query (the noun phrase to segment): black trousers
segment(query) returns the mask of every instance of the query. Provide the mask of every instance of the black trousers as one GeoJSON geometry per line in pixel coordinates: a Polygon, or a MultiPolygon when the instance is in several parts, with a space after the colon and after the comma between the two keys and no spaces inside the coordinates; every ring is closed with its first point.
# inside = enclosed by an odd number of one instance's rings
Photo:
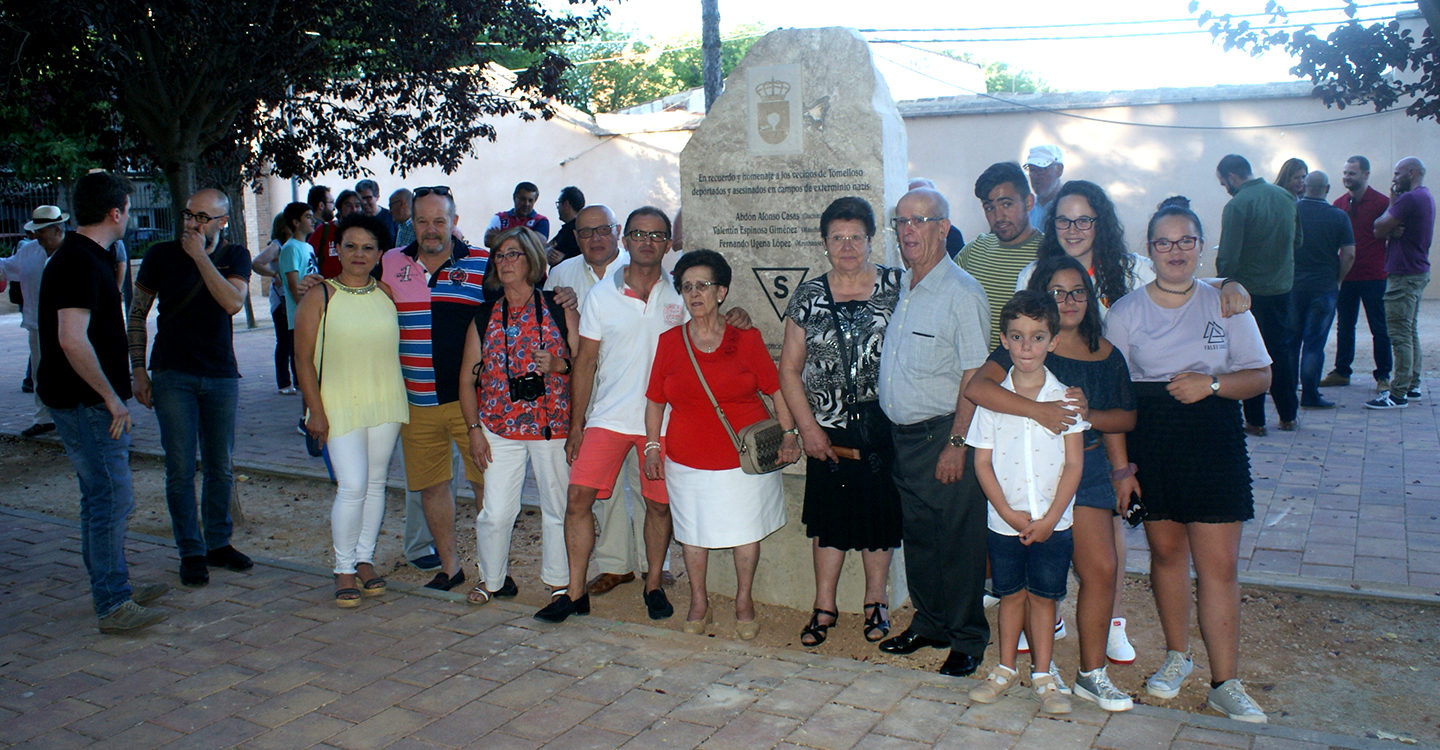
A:
{"type": "Polygon", "coordinates": [[[892,426],[895,439],[894,475],[901,502],[905,562],[911,600],[916,612],[908,628],[925,637],[950,643],[952,649],[982,659],[990,636],[982,602],[987,554],[987,501],[975,475],[973,452],[967,450],[963,479],[947,486],[934,478],[938,458],[947,444],[954,417],[953,413],[915,424],[892,426]]]}
{"type": "MultiPolygon", "coordinates": [[[[1297,381],[1290,349],[1291,332],[1290,321],[1291,296],[1288,294],[1252,297],[1252,311],[1271,360],[1272,379],[1269,393],[1274,402],[1279,421],[1295,422],[1298,409],[1297,381]]],[[[1261,426],[1265,425],[1265,393],[1243,401],[1244,420],[1247,424],[1261,426]]]]}

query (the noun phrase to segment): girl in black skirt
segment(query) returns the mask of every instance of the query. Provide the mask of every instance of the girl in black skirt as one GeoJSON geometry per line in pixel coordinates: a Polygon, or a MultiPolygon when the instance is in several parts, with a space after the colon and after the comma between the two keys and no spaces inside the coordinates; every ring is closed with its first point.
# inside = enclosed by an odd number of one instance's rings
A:
{"type": "Polygon", "coordinates": [[[1248,312],[1222,317],[1219,290],[1196,281],[1195,272],[1204,243],[1200,222],[1188,208],[1169,204],[1152,217],[1148,231],[1149,251],[1158,279],[1115,303],[1106,319],[1106,336],[1128,361],[1138,408],[1137,425],[1128,437],[1129,459],[1136,464],[1151,556],[1151,582],[1167,646],[1166,660],[1147,683],[1147,692],[1162,699],[1174,698],[1193,667],[1189,656],[1190,566],[1196,570],[1199,623],[1210,661],[1209,705],[1234,719],[1262,723],[1266,718],[1238,681],[1239,609],[1238,558],[1241,523],[1254,517],[1250,475],[1239,401],[1269,389],[1270,361],[1253,317],[1248,312]]]}

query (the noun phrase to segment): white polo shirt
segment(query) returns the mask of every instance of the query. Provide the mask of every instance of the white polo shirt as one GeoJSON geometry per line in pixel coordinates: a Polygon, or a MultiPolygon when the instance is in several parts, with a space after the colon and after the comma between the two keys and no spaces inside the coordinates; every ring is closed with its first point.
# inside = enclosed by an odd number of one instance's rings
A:
{"type": "Polygon", "coordinates": [[[579,328],[580,337],[600,342],[599,353],[587,427],[596,427],[627,435],[645,435],[646,392],[660,334],[687,321],[688,313],[669,273],[663,273],[646,299],[641,299],[623,282],[626,265],[615,268],[606,281],[593,286],[584,298],[579,328]]]}
{"type": "MultiPolygon", "coordinates": [[[[1013,509],[1029,515],[1033,520],[1042,518],[1053,505],[1065,458],[1064,435],[1080,433],[1089,428],[1088,422],[1079,419],[1060,435],[1052,433],[1035,421],[1025,417],[999,413],[977,406],[965,441],[974,448],[992,450],[991,464],[1009,506],[1013,509]]],[[[1064,401],[1066,388],[1046,367],[1046,379],[1035,401],[1064,401]]],[[[998,534],[1017,536],[1019,532],[1008,524],[991,505],[987,503],[988,528],[998,534]]],[[[1072,525],[1073,496],[1055,527],[1056,532],[1067,529],[1072,525]]],[[[1015,391],[1010,374],[1000,384],[1008,390],[1015,391]]]]}
{"type": "Polygon", "coordinates": [[[560,287],[571,287],[577,296],[577,310],[582,306],[591,288],[602,278],[607,277],[616,269],[628,265],[629,261],[628,253],[624,248],[620,248],[617,255],[606,267],[603,275],[597,275],[591,265],[587,263],[583,255],[568,258],[550,269],[544,288],[550,292],[560,287]]]}

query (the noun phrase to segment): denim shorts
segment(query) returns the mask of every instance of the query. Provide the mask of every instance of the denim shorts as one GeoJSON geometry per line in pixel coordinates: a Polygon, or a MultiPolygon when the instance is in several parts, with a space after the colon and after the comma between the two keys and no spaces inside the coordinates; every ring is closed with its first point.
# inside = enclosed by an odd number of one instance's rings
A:
{"type": "Polygon", "coordinates": [[[992,591],[996,597],[1003,597],[1025,590],[1037,596],[1058,601],[1066,598],[1068,575],[1073,549],[1072,529],[1054,532],[1045,542],[1023,545],[1018,536],[1008,536],[987,529],[987,544],[991,567],[992,591]]]}
{"type": "Polygon", "coordinates": [[[1103,510],[1115,511],[1117,502],[1114,487],[1110,479],[1111,465],[1102,445],[1083,452],[1084,459],[1081,479],[1074,500],[1075,506],[1097,508],[1103,510]]]}

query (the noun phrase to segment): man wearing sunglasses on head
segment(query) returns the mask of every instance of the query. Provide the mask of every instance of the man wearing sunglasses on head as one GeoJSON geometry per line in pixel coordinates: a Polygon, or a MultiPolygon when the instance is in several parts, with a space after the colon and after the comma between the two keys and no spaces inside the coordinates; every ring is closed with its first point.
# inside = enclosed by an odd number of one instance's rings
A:
{"type": "Polygon", "coordinates": [[[425,587],[447,591],[465,582],[455,546],[455,500],[451,489],[453,445],[458,447],[478,505],[483,497],[483,475],[469,453],[468,428],[458,402],[459,375],[468,325],[485,297],[483,281],[489,258],[489,250],[469,246],[453,234],[457,218],[454,198],[448,186],[415,188],[410,220],[417,239],[410,245],[386,251],[374,274],[391,287],[401,329],[400,362],[410,408],[409,423],[402,426],[401,439],[408,490],[420,493],[421,505],[442,568],[425,587]]]}
{"type": "Polygon", "coordinates": [[[249,250],[225,239],[230,202],[221,190],[203,189],[190,197],[183,212],[183,229],[179,239],[154,245],[145,255],[137,275],[129,322],[129,343],[134,395],[140,404],[155,410],[166,460],[166,499],[181,560],[180,575],[183,584],[195,586],[208,584],[210,566],[240,571],[253,567],[250,559],[231,546],[232,453],[237,412],[239,373],[232,342],[232,317],[243,308],[252,268],[249,250]],[[158,299],[157,333],[146,372],[147,316],[158,299]],[[204,473],[198,513],[195,486],[197,444],[204,473]]]}

